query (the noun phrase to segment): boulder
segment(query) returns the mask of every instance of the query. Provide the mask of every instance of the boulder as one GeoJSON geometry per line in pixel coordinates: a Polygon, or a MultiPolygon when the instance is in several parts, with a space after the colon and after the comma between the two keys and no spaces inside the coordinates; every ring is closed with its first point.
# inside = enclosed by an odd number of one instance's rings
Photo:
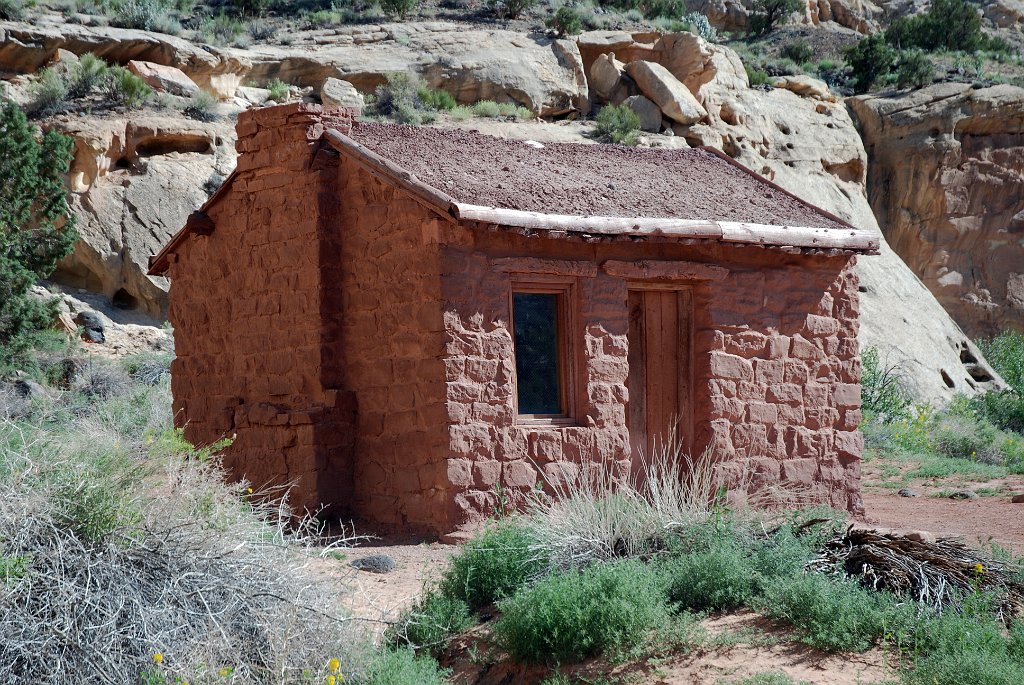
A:
{"type": "Polygon", "coordinates": [[[858,96],[847,101],[860,126],[873,171],[869,180],[868,197],[890,244],[971,337],[990,337],[1006,329],[1024,330],[1024,244],[1020,239],[1024,223],[1024,89],[1007,85],[976,89],[969,84],[943,83],[908,93],[858,96]]]}
{"type": "Polygon", "coordinates": [[[270,99],[270,90],[263,88],[240,86],[236,92],[236,97],[240,98],[249,104],[262,105],[270,99]]]}
{"type": "Polygon", "coordinates": [[[836,102],[837,98],[831,91],[825,82],[806,75],[789,75],[775,78],[771,84],[776,88],[782,88],[793,92],[800,96],[828,102],[836,102]]]}
{"type": "Polygon", "coordinates": [[[623,103],[639,116],[641,124],[641,129],[647,132],[657,132],[661,130],[662,114],[660,108],[653,102],[647,98],[641,95],[635,95],[625,99],[623,103]]]}
{"type": "Polygon", "coordinates": [[[361,111],[364,105],[363,97],[350,82],[329,77],[320,88],[320,100],[323,105],[331,107],[345,107],[356,108],[361,111]]]}
{"type": "Polygon", "coordinates": [[[1019,29],[1024,22],[1024,0],[995,0],[984,4],[983,9],[984,17],[997,27],[1004,29],[1019,29]]]}
{"type": "Polygon", "coordinates": [[[1020,493],[1018,494],[1014,494],[1011,498],[1011,503],[1018,504],[1024,504],[1024,493],[1020,493]]]}
{"type": "Polygon", "coordinates": [[[83,339],[91,342],[100,343],[105,342],[104,328],[104,324],[100,315],[96,312],[87,310],[81,312],[74,318],[74,322],[83,329],[82,335],[83,339]]]}
{"type": "Polygon", "coordinates": [[[200,87],[224,99],[231,98],[252,65],[243,55],[229,54],[224,50],[207,45],[199,46],[181,38],[159,33],[105,26],[87,26],[76,24],[47,25],[23,22],[0,22],[0,63],[6,71],[18,73],[32,73],[51,62],[60,49],[76,54],[91,53],[110,62],[125,64],[133,60],[150,62],[178,68],[200,87]]]}
{"type": "Polygon", "coordinates": [[[666,117],[684,125],[693,124],[705,117],[707,113],[687,87],[662,65],[652,62],[639,61],[627,63],[626,73],[635,81],[640,92],[656,104],[666,117]]]}
{"type": "Polygon", "coordinates": [[[589,109],[585,71],[576,42],[569,40],[557,40],[537,34],[528,35],[504,29],[479,29],[440,22],[407,22],[399,24],[345,26],[314,47],[294,46],[257,46],[240,53],[252,62],[251,78],[259,82],[277,78],[291,84],[320,90],[328,77],[347,81],[362,93],[373,92],[394,71],[417,74],[429,87],[446,89],[462,105],[485,99],[519,104],[542,116],[557,116],[589,109]]]}
{"type": "Polygon", "coordinates": [[[199,87],[179,69],[175,67],[162,65],[151,62],[133,60],[128,63],[127,68],[156,90],[165,92],[184,97],[191,97],[200,91],[199,87]]]}
{"type": "Polygon", "coordinates": [[[596,58],[589,69],[589,85],[594,94],[605,100],[610,100],[613,93],[620,85],[625,65],[615,58],[614,52],[596,58]]]}

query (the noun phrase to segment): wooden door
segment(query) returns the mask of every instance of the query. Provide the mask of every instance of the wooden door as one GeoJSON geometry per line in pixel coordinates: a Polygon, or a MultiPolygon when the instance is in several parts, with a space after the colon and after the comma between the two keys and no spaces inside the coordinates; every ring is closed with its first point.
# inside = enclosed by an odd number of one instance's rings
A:
{"type": "Polygon", "coordinates": [[[628,379],[629,398],[627,421],[635,463],[641,451],[648,457],[671,436],[680,441],[684,450],[689,451],[690,442],[691,293],[685,289],[631,289],[628,293],[629,318],[628,351],[629,374],[628,379]]]}

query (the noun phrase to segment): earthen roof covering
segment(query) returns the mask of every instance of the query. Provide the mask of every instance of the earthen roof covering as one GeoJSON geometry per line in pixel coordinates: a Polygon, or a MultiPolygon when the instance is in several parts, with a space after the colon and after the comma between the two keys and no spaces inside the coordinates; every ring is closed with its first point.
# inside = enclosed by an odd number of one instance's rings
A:
{"type": "Polygon", "coordinates": [[[470,131],[358,122],[348,136],[371,151],[415,175],[417,179],[463,203],[561,215],[621,217],[654,217],[797,226],[830,229],[850,229],[848,224],[795,197],[709,149],[676,150],[562,143],[537,147],[522,141],[497,138],[470,131]]]}

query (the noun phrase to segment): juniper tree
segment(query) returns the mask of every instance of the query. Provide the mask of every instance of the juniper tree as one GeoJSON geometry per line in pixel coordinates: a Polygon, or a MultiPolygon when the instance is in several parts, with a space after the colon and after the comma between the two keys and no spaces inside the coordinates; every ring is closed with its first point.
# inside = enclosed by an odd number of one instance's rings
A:
{"type": "Polygon", "coordinates": [[[46,325],[53,313],[51,305],[28,298],[28,290],[38,279],[51,275],[59,260],[69,254],[76,236],[73,218],[69,212],[65,179],[72,156],[73,143],[71,139],[52,131],[38,137],[19,107],[12,102],[0,100],[0,346],[12,346],[26,333],[46,325]]]}

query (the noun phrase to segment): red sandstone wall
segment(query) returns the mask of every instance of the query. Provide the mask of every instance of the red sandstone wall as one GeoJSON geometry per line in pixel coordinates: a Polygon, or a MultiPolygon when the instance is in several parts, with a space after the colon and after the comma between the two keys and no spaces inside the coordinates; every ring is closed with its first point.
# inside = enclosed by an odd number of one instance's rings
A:
{"type": "Polygon", "coordinates": [[[453,523],[459,524],[491,514],[496,506],[498,482],[514,502],[538,483],[538,467],[550,480],[586,461],[610,460],[628,469],[630,454],[625,408],[628,392],[626,281],[604,273],[596,266],[606,260],[684,260],[725,266],[730,271],[722,281],[693,281],[694,330],[693,452],[696,457],[710,444],[731,500],[823,502],[854,511],[863,510],[859,494],[859,361],[857,355],[857,282],[852,258],[788,255],[779,251],[721,246],[684,246],[661,243],[591,244],[522,237],[498,232],[471,234],[448,231],[444,276],[447,398],[450,429],[448,476],[453,488],[453,523]],[[508,329],[510,276],[517,269],[577,273],[579,316],[573,335],[580,338],[578,427],[542,427],[515,425],[512,339],[508,329]]]}
{"type": "MultiPolygon", "coordinates": [[[[316,507],[321,502],[334,502],[343,510],[352,499],[352,397],[332,381],[330,369],[335,357],[329,329],[321,323],[322,309],[332,306],[322,282],[320,250],[324,231],[334,232],[336,158],[314,154],[324,127],[319,106],[292,105],[248,111],[239,116],[237,147],[240,153],[237,176],[225,196],[208,210],[217,227],[210,236],[190,236],[172,259],[169,317],[175,328],[176,357],[172,377],[176,421],[194,443],[206,444],[226,436],[238,436],[226,455],[226,465],[237,475],[257,485],[294,482],[293,499],[300,506],[316,507]]],[[[334,127],[347,127],[351,116],[340,109],[323,118],[334,127]]]]}
{"type": "Polygon", "coordinates": [[[360,515],[383,524],[442,532],[450,531],[449,494],[445,459],[447,452],[447,416],[445,412],[440,251],[436,244],[445,220],[359,168],[353,161],[342,159],[339,177],[339,193],[343,201],[338,223],[342,228],[339,253],[341,308],[325,314],[328,319],[339,319],[344,368],[339,370],[340,384],[354,390],[358,411],[356,450],[355,495],[360,515]]]}

